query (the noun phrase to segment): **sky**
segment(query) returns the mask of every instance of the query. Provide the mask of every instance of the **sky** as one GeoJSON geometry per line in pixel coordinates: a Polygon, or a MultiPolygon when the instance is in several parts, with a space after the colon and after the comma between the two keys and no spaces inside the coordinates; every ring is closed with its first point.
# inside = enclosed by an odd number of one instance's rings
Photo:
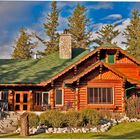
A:
{"type": "MultiPolygon", "coordinates": [[[[43,29],[43,24],[46,20],[47,15],[50,11],[51,9],[50,5],[52,1],[16,1],[18,2],[12,1],[0,1],[0,58],[3,59],[10,59],[14,44],[19,33],[19,28],[23,27],[27,28],[29,33],[34,32],[35,32],[41,37],[45,39],[47,39],[47,38],[43,29]]],[[[117,45],[125,50],[125,46],[120,42],[125,41],[125,39],[123,35],[122,36],[124,30],[129,23],[130,22],[131,14],[132,10],[136,9],[140,10],[140,2],[97,2],[89,1],[91,2],[85,1],[80,2],[72,1],[58,1],[57,4],[59,11],[60,11],[59,16],[59,22],[58,31],[61,32],[66,28],[68,23],[67,19],[72,13],[77,4],[79,3],[87,7],[86,16],[90,19],[93,30],[93,36],[95,39],[97,35],[96,32],[97,30],[101,29],[102,26],[107,24],[111,24],[118,23],[118,26],[115,28],[120,30],[121,34],[113,40],[117,41],[117,45]]],[[[38,50],[42,50],[46,48],[42,44],[38,44],[40,45],[35,49],[38,50]]]]}

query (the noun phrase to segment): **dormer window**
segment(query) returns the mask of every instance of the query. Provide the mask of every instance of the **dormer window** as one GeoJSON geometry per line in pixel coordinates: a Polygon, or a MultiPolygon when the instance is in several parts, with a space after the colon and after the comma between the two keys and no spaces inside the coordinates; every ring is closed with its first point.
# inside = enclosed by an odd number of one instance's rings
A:
{"type": "Polygon", "coordinates": [[[110,64],[114,64],[114,54],[108,54],[108,63],[110,64]]]}

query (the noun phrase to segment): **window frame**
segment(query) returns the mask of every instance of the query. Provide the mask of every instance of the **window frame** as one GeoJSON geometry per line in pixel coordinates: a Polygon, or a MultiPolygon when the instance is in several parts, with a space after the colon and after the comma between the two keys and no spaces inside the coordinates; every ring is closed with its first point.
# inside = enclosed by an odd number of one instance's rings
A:
{"type": "MultiPolygon", "coordinates": [[[[100,86],[98,87],[98,86],[95,86],[95,87],[88,87],[86,88],[86,93],[87,93],[87,103],[88,105],[114,105],[114,87],[100,87],[100,86]],[[112,89],[112,103],[88,103],[88,88],[91,88],[94,89],[94,88],[98,88],[99,89],[99,88],[111,88],[112,89]]],[[[93,99],[94,102],[94,99],[93,99]]],[[[98,95],[98,96],[100,96],[98,95]]],[[[102,94],[101,95],[102,95],[102,94]]],[[[103,97],[103,96],[102,96],[103,97]]]]}
{"type": "Polygon", "coordinates": [[[49,91],[45,91],[47,92],[42,92],[42,106],[46,105],[47,104],[43,104],[43,103],[44,99],[43,101],[44,98],[44,94],[48,94],[48,106],[50,103],[50,96],[49,91]]]}
{"type": "Polygon", "coordinates": [[[63,106],[64,104],[64,90],[61,88],[56,88],[55,91],[55,106],[63,106]],[[56,90],[62,90],[62,104],[56,104],[56,90]]]}

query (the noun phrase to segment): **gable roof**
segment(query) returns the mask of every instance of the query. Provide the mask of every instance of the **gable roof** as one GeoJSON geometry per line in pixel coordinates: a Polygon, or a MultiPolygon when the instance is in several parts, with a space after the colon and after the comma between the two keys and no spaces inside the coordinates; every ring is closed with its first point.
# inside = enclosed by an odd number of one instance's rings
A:
{"type": "Polygon", "coordinates": [[[108,64],[100,61],[97,61],[97,62],[88,67],[82,72],[74,77],[70,79],[65,80],[64,83],[67,84],[71,84],[76,81],[80,79],[82,77],[90,72],[101,65],[102,65],[110,70],[117,75],[123,79],[124,79],[133,84],[135,84],[139,83],[140,85],[140,80],[135,79],[128,77],[124,74],[116,69],[112,67],[110,67],[112,66],[108,64]]]}
{"type": "Polygon", "coordinates": [[[64,83],[68,84],[72,84],[74,82],[78,80],[82,77],[90,72],[101,65],[104,66],[109,69],[114,73],[120,77],[123,78],[125,78],[125,75],[121,74],[123,73],[120,73],[112,68],[107,64],[103,62],[99,61],[97,61],[97,62],[86,68],[84,71],[72,78],[64,81],[64,83]]]}
{"type": "Polygon", "coordinates": [[[101,46],[97,48],[88,54],[86,55],[82,58],[76,62],[71,65],[67,67],[59,73],[55,75],[55,76],[51,78],[46,81],[41,82],[40,84],[44,85],[44,86],[56,79],[63,74],[74,67],[75,66],[79,64],[90,57],[96,53],[98,52],[96,51],[104,50],[105,48],[105,50],[109,49],[107,50],[114,49],[119,50],[121,53],[125,55],[129,58],[134,62],[139,65],[140,65],[140,61],[139,61],[134,58],[129,54],[125,51],[118,47],[113,47],[115,46],[111,47],[113,46],[109,47],[111,46],[101,46]]]}
{"type": "Polygon", "coordinates": [[[14,84],[19,85],[23,84],[22,85],[26,84],[28,86],[29,84],[46,86],[46,85],[59,77],[64,74],[68,71],[76,66],[93,55],[97,53],[97,51],[99,51],[105,49],[115,49],[120,51],[120,52],[128,57],[134,62],[139,65],[140,63],[140,62],[131,56],[125,51],[118,47],[101,46],[89,53],[89,51],[87,50],[82,53],[74,58],[69,60],[60,59],[58,53],[55,53],[48,56],[48,57],[36,60],[32,59],[33,60],[21,60],[23,61],[17,60],[0,60],[0,84],[5,84],[10,85],[14,84]]]}

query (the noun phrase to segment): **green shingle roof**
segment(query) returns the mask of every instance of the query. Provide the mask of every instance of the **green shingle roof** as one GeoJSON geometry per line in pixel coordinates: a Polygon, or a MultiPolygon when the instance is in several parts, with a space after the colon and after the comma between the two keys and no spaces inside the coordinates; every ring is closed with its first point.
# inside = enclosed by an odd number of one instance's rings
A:
{"type": "Polygon", "coordinates": [[[36,84],[49,79],[51,78],[63,70],[68,66],[74,63],[82,58],[89,53],[89,50],[86,50],[82,51],[77,49],[73,51],[73,59],[65,60],[67,59],[60,59],[59,56],[58,52],[52,54],[40,59],[22,60],[15,60],[9,59],[11,60],[1,59],[0,62],[0,84],[12,84],[21,83],[36,84]]]}

